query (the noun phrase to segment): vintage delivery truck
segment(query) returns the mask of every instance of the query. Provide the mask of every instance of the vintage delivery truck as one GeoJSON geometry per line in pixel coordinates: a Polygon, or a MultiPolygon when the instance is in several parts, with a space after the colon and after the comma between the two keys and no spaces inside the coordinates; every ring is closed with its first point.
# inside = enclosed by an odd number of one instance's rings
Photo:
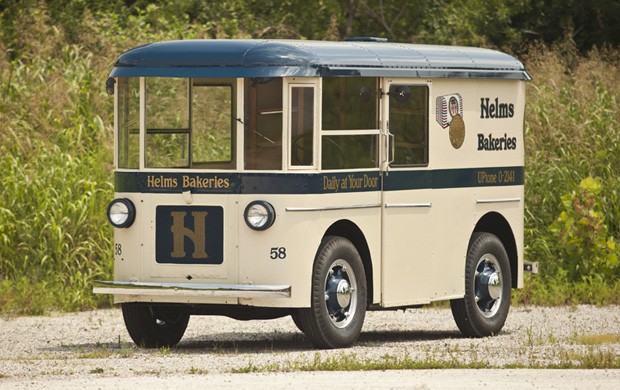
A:
{"type": "Polygon", "coordinates": [[[284,40],[196,40],[159,42],[135,48],[119,56],[106,85],[115,102],[115,198],[108,207],[108,219],[114,227],[114,281],[96,281],[94,292],[114,295],[115,302],[121,304],[126,327],[135,344],[146,347],[173,346],[181,340],[191,315],[223,315],[238,319],[267,319],[290,315],[297,326],[317,348],[349,347],[359,336],[367,310],[404,309],[449,299],[457,326],[466,336],[483,337],[500,332],[509,311],[511,290],[523,285],[524,141],[525,84],[530,78],[521,62],[508,55],[488,49],[391,43],[371,38],[358,38],[343,42],[284,40]]]}

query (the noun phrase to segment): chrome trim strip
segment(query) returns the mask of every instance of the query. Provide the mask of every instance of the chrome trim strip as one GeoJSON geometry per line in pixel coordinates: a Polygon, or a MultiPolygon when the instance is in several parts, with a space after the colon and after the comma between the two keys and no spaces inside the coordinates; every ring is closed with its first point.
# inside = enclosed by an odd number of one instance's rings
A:
{"type": "Polygon", "coordinates": [[[170,296],[185,297],[189,296],[202,297],[220,297],[243,298],[268,298],[291,297],[291,285],[256,285],[234,284],[201,284],[179,283],[134,282],[98,281],[94,281],[94,285],[93,292],[97,294],[136,295],[159,296],[170,296]]]}
{"type": "Polygon", "coordinates": [[[339,206],[312,207],[288,207],[284,210],[294,212],[317,211],[323,211],[342,210],[357,209],[376,208],[380,208],[382,204],[368,204],[364,205],[339,206]]]}
{"type": "Polygon", "coordinates": [[[428,208],[432,207],[432,203],[428,202],[430,203],[387,203],[385,204],[385,208],[428,208]]]}
{"type": "Polygon", "coordinates": [[[521,202],[521,198],[501,198],[499,199],[482,199],[476,200],[477,205],[478,204],[483,204],[502,203],[516,203],[521,202]]]}

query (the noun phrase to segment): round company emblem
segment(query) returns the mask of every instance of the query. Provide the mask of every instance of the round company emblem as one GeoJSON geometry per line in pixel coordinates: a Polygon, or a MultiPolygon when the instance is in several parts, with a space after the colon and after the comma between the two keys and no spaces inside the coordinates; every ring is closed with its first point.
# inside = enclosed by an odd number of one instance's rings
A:
{"type": "Polygon", "coordinates": [[[452,118],[449,129],[449,135],[450,141],[452,145],[455,149],[459,149],[462,145],[464,141],[465,135],[465,125],[461,115],[457,114],[452,118]]]}

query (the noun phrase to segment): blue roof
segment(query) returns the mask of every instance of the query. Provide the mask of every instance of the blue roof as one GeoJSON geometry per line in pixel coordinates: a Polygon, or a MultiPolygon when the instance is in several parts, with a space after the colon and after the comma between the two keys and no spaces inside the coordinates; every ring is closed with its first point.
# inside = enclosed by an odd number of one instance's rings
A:
{"type": "Polygon", "coordinates": [[[109,77],[285,77],[350,76],[373,77],[476,78],[497,78],[526,80],[530,79],[522,63],[513,57],[495,50],[465,47],[406,44],[400,43],[352,41],[343,42],[287,40],[183,40],[152,43],[129,50],[118,58],[109,77]]]}

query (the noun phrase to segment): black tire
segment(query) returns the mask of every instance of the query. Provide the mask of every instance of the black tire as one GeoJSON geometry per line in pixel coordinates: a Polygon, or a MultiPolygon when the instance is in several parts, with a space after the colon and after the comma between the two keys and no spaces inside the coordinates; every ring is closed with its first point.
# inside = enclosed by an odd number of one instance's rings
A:
{"type": "Polygon", "coordinates": [[[504,325],[509,311],[511,296],[511,272],[507,253],[501,241],[494,234],[483,232],[477,232],[471,237],[465,267],[465,293],[464,298],[451,301],[451,308],[454,319],[460,331],[467,337],[484,337],[498,334],[504,325]]]}
{"type": "Polygon", "coordinates": [[[296,326],[301,332],[305,334],[306,333],[304,325],[304,323],[303,323],[298,310],[295,310],[291,315],[293,321],[296,326]]]}
{"type": "Polygon", "coordinates": [[[178,306],[138,304],[130,303],[124,303],[122,306],[122,312],[127,331],[134,342],[137,346],[147,348],[172,347],[176,345],[181,339],[187,327],[190,316],[185,308],[178,306]]]}
{"type": "Polygon", "coordinates": [[[364,267],[359,254],[354,245],[346,238],[334,236],[326,236],[321,243],[314,262],[312,278],[311,308],[298,309],[296,323],[313,345],[318,348],[337,348],[348,347],[356,341],[361,331],[366,313],[367,288],[364,267]]]}

